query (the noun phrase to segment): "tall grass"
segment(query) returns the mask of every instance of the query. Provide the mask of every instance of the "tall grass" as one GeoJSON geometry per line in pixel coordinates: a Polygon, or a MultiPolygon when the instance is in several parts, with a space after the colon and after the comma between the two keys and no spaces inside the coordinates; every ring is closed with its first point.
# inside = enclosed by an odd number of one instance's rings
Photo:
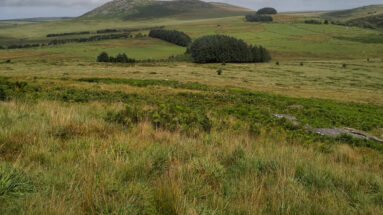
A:
{"type": "Polygon", "coordinates": [[[20,186],[9,194],[7,206],[0,209],[1,214],[19,213],[32,214],[231,214],[378,214],[383,212],[381,202],[383,195],[382,154],[372,149],[355,147],[343,144],[328,145],[318,142],[307,145],[289,139],[288,134],[277,128],[263,129],[256,135],[249,135],[246,130],[213,130],[209,133],[203,131],[197,136],[190,136],[177,132],[155,127],[151,123],[143,121],[130,128],[105,120],[106,112],[125,108],[120,104],[111,104],[101,102],[65,104],[49,101],[40,101],[34,104],[7,102],[0,106],[0,117],[4,119],[6,114],[11,120],[7,127],[1,126],[1,135],[10,136],[17,131],[26,131],[27,137],[35,140],[22,139],[14,140],[21,142],[28,141],[13,161],[33,179],[33,184],[38,184],[38,189],[33,189],[30,181],[7,169],[5,174],[13,175],[9,181],[20,186]]]}

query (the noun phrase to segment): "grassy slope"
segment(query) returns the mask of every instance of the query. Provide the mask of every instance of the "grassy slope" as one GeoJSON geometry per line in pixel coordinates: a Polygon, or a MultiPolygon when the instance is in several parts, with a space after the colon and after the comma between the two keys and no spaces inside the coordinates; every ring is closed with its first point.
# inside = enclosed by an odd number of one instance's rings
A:
{"type": "MultiPolygon", "coordinates": [[[[0,163],[10,163],[20,177],[11,178],[11,184],[21,184],[20,189],[7,188],[8,194],[0,193],[0,214],[93,214],[97,213],[120,214],[376,214],[382,213],[383,187],[383,154],[373,147],[357,146],[349,139],[335,141],[315,138],[282,122],[269,122],[267,112],[280,111],[296,115],[299,119],[318,127],[336,125],[356,127],[378,136],[383,135],[381,116],[383,102],[381,45],[335,38],[339,36],[356,37],[367,37],[379,31],[337,26],[290,24],[296,18],[283,15],[277,17],[281,22],[274,24],[244,23],[241,17],[219,19],[189,20],[163,19],[152,22],[91,21],[83,22],[79,20],[0,28],[0,36],[41,40],[48,33],[94,30],[113,27],[118,28],[165,25],[170,29],[184,30],[194,38],[205,34],[220,33],[236,36],[250,43],[261,44],[272,50],[274,58],[282,61],[279,67],[275,63],[259,64],[226,64],[222,76],[217,76],[216,71],[221,65],[197,65],[190,63],[144,63],[135,65],[105,64],[94,63],[94,58],[102,49],[111,53],[126,52],[130,56],[138,58],[162,58],[184,52],[183,48],[150,38],[106,41],[34,49],[0,50],[0,76],[16,84],[10,101],[0,102],[0,163]],[[167,104],[178,104],[179,108],[185,108],[183,117],[191,112],[206,113],[213,122],[211,133],[197,130],[188,135],[180,128],[173,131],[153,126],[154,118],[142,120],[130,128],[107,118],[108,112],[117,113],[127,104],[149,111],[158,107],[156,102],[167,104]],[[168,85],[166,81],[161,84],[135,84],[92,83],[76,81],[85,77],[136,79],[133,83],[140,83],[141,79],[174,80],[184,83],[195,82],[206,84],[168,85]],[[282,94],[290,97],[280,97],[263,93],[254,95],[241,90],[228,91],[231,87],[282,94]],[[266,126],[250,127],[251,119],[266,126]],[[26,87],[16,81],[29,83],[26,87]],[[3,63],[7,59],[11,59],[12,63],[3,63]]],[[[189,127],[198,126],[202,119],[197,117],[193,123],[189,127]]],[[[0,189],[4,188],[4,181],[0,180],[0,189]]],[[[172,116],[168,125],[174,124],[172,116]]]]}
{"type": "Polygon", "coordinates": [[[373,16],[383,14],[383,5],[370,5],[372,6],[368,6],[347,10],[339,11],[335,11],[323,14],[324,17],[330,17],[328,18],[338,19],[342,21],[349,21],[354,19],[363,18],[369,16],[373,16]]]}

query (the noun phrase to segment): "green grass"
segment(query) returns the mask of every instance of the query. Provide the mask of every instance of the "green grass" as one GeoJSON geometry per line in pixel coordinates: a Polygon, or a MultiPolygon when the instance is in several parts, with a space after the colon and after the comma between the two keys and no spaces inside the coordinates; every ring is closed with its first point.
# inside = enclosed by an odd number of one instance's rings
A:
{"type": "Polygon", "coordinates": [[[382,43],[365,43],[380,31],[331,25],[302,25],[302,17],[289,14],[275,16],[276,23],[268,24],[244,23],[243,17],[191,20],[167,19],[131,21],[101,20],[70,20],[0,27],[0,42],[44,40],[46,34],[105,29],[161,26],[186,32],[194,39],[202,35],[219,33],[234,36],[253,44],[263,45],[271,51],[274,58],[273,62],[261,64],[196,64],[176,61],[144,62],[134,64],[98,63],[94,60],[102,50],[114,55],[123,52],[135,59],[163,59],[186,52],[184,48],[151,38],[99,41],[30,49],[0,50],[0,214],[240,214],[383,214],[383,145],[373,141],[355,139],[344,135],[337,138],[324,137],[313,133],[309,128],[336,127],[352,127],[381,138],[383,133],[382,43]],[[301,124],[297,125],[287,120],[275,118],[272,114],[288,114],[296,117],[301,124]],[[216,74],[219,68],[223,74],[216,74]]]}

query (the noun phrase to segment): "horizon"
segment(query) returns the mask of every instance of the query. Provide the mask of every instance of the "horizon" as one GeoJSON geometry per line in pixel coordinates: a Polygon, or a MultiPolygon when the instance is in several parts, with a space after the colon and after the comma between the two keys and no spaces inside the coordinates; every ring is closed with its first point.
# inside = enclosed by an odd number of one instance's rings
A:
{"type": "MultiPolygon", "coordinates": [[[[0,0],[0,20],[3,21],[19,19],[48,18],[74,18],[82,15],[110,1],[108,0],[75,0],[64,2],[56,1],[58,2],[43,0],[11,0],[0,0]]],[[[280,0],[258,0],[254,1],[246,0],[218,0],[216,1],[205,1],[208,2],[219,2],[247,8],[254,10],[264,7],[273,7],[282,12],[294,12],[317,11],[328,11],[345,10],[365,6],[381,4],[383,3],[381,0],[370,0],[361,2],[357,0],[341,0],[329,1],[331,0],[322,1],[310,0],[312,1],[294,0],[290,0],[281,2],[280,0]]]]}

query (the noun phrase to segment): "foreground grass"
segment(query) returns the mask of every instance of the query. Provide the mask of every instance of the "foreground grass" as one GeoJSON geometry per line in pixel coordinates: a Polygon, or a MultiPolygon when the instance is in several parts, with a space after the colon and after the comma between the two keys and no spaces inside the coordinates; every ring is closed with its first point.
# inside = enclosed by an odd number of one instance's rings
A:
{"type": "Polygon", "coordinates": [[[120,110],[122,105],[95,102],[86,104],[66,104],[45,101],[33,104],[12,102],[2,103],[0,107],[1,129],[0,134],[2,145],[1,154],[2,162],[11,163],[15,169],[25,172],[31,179],[35,189],[25,191],[26,198],[9,199],[0,202],[2,214],[24,213],[31,214],[215,214],[380,214],[383,210],[381,203],[383,196],[382,154],[366,148],[355,148],[342,144],[337,144],[326,147],[319,142],[306,146],[289,141],[285,133],[277,129],[262,132],[255,137],[243,132],[212,131],[211,134],[202,132],[196,137],[189,137],[179,133],[153,128],[150,123],[144,122],[138,124],[130,129],[106,122],[103,117],[105,110],[120,110]]]}
{"type": "Polygon", "coordinates": [[[328,126],[350,126],[381,135],[381,106],[314,99],[298,99],[236,89],[216,87],[189,82],[104,78],[40,79],[18,81],[3,78],[0,83],[5,101],[0,104],[0,214],[221,214],[378,214],[383,212],[381,203],[383,198],[382,147],[374,143],[347,138],[329,139],[307,133],[303,127],[295,126],[286,121],[273,119],[272,112],[295,114],[299,120],[315,127],[328,126]]]}

